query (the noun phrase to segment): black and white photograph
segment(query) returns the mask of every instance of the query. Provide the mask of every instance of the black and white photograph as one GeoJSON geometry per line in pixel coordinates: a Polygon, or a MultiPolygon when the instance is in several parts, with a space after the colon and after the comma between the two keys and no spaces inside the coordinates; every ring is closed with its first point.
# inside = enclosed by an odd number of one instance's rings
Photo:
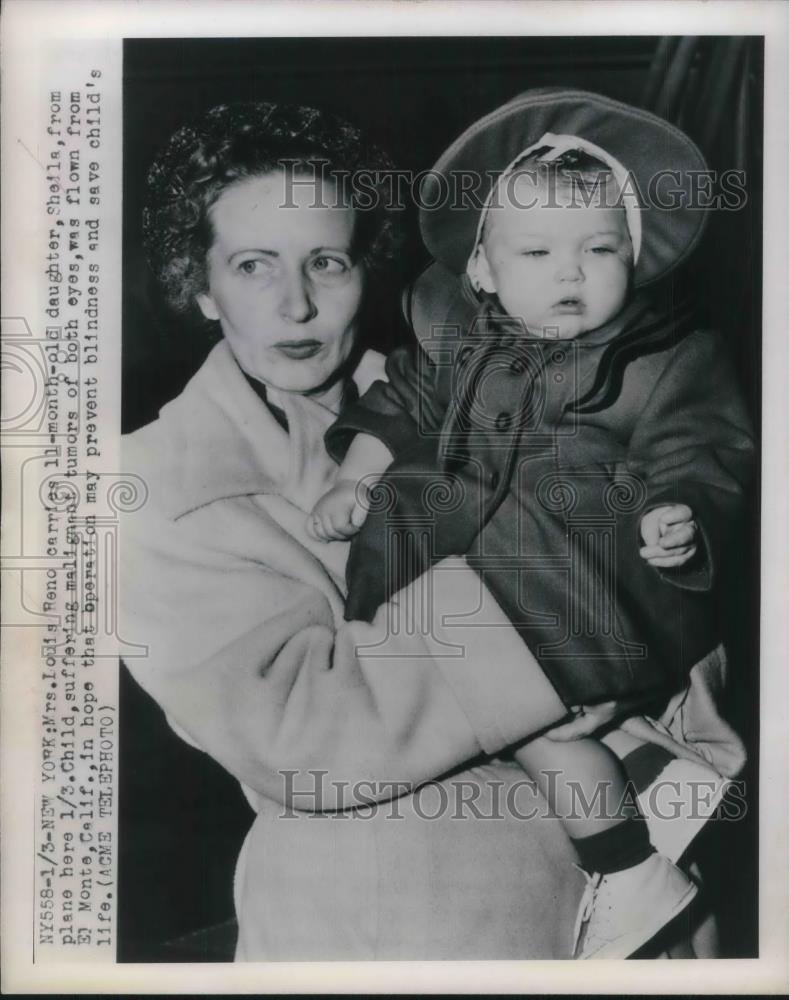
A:
{"type": "Polygon", "coordinates": [[[603,2],[191,2],[10,0],[3,14],[3,304],[2,907],[4,991],[64,992],[630,992],[785,990],[786,685],[782,667],[786,583],[784,343],[788,135],[781,111],[789,47],[785,5],[603,2]]]}
{"type": "Polygon", "coordinates": [[[146,654],[127,658],[122,691],[119,959],[130,961],[498,959],[756,956],[758,682],[758,431],[760,366],[762,42],[744,37],[127,40],[124,46],[124,470],[143,477],[151,494],[122,542],[128,639],[145,641],[146,654]],[[429,654],[453,614],[459,643],[429,654]]]}

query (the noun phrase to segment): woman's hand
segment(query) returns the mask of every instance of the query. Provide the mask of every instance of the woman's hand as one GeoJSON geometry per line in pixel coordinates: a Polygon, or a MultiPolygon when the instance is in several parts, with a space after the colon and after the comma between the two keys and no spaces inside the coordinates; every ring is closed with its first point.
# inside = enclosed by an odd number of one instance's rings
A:
{"type": "Polygon", "coordinates": [[[594,735],[599,730],[608,726],[617,719],[629,718],[642,712],[649,701],[642,696],[635,696],[583,706],[571,706],[570,711],[574,717],[568,722],[563,723],[544,733],[545,737],[558,742],[572,741],[594,735]]]}
{"type": "Polygon", "coordinates": [[[572,741],[590,736],[628,710],[623,702],[609,701],[587,706],[572,706],[570,710],[574,717],[571,721],[562,724],[547,731],[544,735],[549,739],[559,742],[572,741]]]}
{"type": "Polygon", "coordinates": [[[627,719],[642,712],[649,703],[649,699],[645,700],[642,695],[583,706],[571,706],[570,711],[574,717],[569,721],[561,724],[544,733],[545,737],[558,742],[572,741],[594,735],[597,731],[608,726],[617,719],[627,719]]]}

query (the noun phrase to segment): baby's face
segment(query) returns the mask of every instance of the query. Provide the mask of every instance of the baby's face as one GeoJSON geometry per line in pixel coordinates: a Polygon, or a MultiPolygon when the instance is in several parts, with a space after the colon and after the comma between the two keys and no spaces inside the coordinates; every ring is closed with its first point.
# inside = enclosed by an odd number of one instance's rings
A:
{"type": "Polygon", "coordinates": [[[495,292],[504,310],[512,317],[522,318],[530,334],[569,340],[612,320],[625,304],[632,267],[632,246],[623,209],[594,204],[587,206],[567,188],[548,191],[524,177],[502,192],[501,207],[493,207],[489,213],[481,253],[481,287],[489,292],[495,292]]]}

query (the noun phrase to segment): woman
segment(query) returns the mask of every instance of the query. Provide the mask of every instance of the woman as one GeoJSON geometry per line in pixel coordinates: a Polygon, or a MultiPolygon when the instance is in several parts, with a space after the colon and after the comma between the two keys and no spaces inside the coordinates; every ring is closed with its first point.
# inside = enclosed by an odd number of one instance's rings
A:
{"type": "MultiPolygon", "coordinates": [[[[363,352],[362,305],[396,248],[394,220],[380,198],[365,212],[342,183],[356,171],[384,171],[389,163],[347,124],[314,110],[259,104],[216,108],[194,126],[177,132],[151,171],[145,227],[148,255],[173,307],[196,307],[224,334],[198,373],[155,422],[124,439],[124,469],[145,479],[149,500],[124,531],[122,556],[124,636],[147,647],[147,655],[127,664],[182,736],[211,755],[241,782],[257,814],[239,859],[235,883],[239,960],[567,958],[581,886],[566,837],[517,767],[492,755],[561,719],[564,707],[500,611],[462,561],[447,561],[403,591],[369,623],[343,622],[343,582],[347,543],[315,543],[304,530],[305,514],[332,483],[337,469],[324,450],[323,435],[341,408],[382,373],[381,357],[363,352]]],[[[588,731],[614,710],[608,705],[580,722],[588,731]]]]}

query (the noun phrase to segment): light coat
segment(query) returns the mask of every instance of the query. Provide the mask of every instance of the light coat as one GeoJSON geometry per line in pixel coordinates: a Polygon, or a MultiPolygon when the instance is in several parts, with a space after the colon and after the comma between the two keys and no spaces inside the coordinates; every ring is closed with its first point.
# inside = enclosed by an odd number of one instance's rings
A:
{"type": "MultiPolygon", "coordinates": [[[[238,958],[249,960],[546,958],[567,957],[581,885],[568,839],[517,765],[488,756],[562,717],[564,707],[504,615],[462,560],[448,560],[404,591],[369,624],[343,621],[344,573],[348,544],[313,542],[304,529],[306,512],[335,479],[337,467],[324,451],[323,435],[336,416],[315,401],[283,393],[276,401],[287,413],[288,435],[242,376],[225,341],[221,342],[180,396],[162,409],[159,419],[124,439],[123,470],[143,477],[148,501],[125,521],[121,539],[123,639],[146,650],[126,663],[182,736],[212,756],[241,782],[257,813],[237,868],[238,958]],[[413,787],[454,772],[441,780],[376,808],[351,808],[392,795],[392,782],[413,787]],[[410,614],[428,587],[434,611],[427,630],[410,614]]],[[[367,354],[355,376],[361,392],[380,374],[383,359],[367,354]]]]}

